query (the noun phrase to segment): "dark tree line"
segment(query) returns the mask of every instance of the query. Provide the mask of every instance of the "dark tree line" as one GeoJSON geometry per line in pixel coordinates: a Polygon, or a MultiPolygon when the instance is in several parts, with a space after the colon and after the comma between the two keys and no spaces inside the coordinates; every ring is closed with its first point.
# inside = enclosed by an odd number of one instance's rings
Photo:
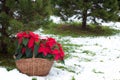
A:
{"type": "Polygon", "coordinates": [[[86,24],[87,20],[92,20],[94,23],[95,24],[100,24],[97,21],[97,19],[101,19],[101,20],[106,22],[109,21],[117,21],[119,16],[118,15],[120,2],[119,2],[116,0],[52,0],[53,8],[54,6],[54,11],[55,15],[60,16],[62,20],[66,20],[64,21],[68,20],[68,18],[73,16],[74,14],[76,19],[77,18],[82,20],[82,29],[86,29],[87,28],[86,24]],[[89,19],[88,18],[89,16],[89,19]]]}

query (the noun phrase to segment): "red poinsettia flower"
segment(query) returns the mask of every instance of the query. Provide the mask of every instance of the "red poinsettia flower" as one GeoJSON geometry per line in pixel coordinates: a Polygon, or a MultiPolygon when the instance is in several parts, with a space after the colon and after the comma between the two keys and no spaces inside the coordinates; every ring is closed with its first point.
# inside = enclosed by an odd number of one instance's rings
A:
{"type": "Polygon", "coordinates": [[[56,55],[59,54],[59,50],[58,49],[54,49],[53,51],[52,49],[52,54],[56,55]]]}
{"type": "Polygon", "coordinates": [[[29,38],[28,47],[30,48],[34,47],[34,43],[39,41],[39,35],[29,31],[29,33],[27,34],[24,33],[24,37],[25,37],[29,38]]]}
{"type": "Polygon", "coordinates": [[[25,32],[19,32],[21,33],[17,33],[17,37],[19,40],[19,44],[23,43],[22,42],[22,39],[25,38],[29,38],[29,35],[25,32]]]}
{"type": "Polygon", "coordinates": [[[53,38],[48,38],[46,44],[46,46],[49,46],[52,50],[52,47],[54,47],[56,43],[55,39],[53,38]]]}
{"type": "Polygon", "coordinates": [[[64,57],[64,52],[62,48],[61,44],[57,43],[57,44],[59,48],[61,57],[64,57]]]}
{"type": "Polygon", "coordinates": [[[25,38],[29,38],[29,36],[26,32],[22,32],[22,36],[25,38]]]}
{"type": "Polygon", "coordinates": [[[30,38],[29,42],[28,43],[28,48],[32,48],[34,45],[34,38],[30,38]]]}
{"type": "Polygon", "coordinates": [[[22,32],[17,33],[17,36],[15,37],[19,38],[23,37],[23,36],[22,32]]]}
{"type": "Polygon", "coordinates": [[[18,43],[21,44],[22,42],[23,36],[22,32],[18,32],[20,33],[17,33],[18,43]]]}
{"type": "Polygon", "coordinates": [[[60,56],[59,55],[55,55],[55,58],[53,59],[58,60],[60,59],[60,56]]]}
{"type": "MultiPolygon", "coordinates": [[[[21,50],[20,53],[25,54],[27,54],[27,52],[31,52],[29,54],[31,53],[32,55],[34,51],[34,53],[39,55],[40,54],[44,54],[42,55],[46,58],[50,58],[51,54],[53,58],[54,56],[54,60],[63,60],[64,58],[64,52],[60,43],[57,42],[54,38],[48,37],[42,37],[37,34],[34,33],[30,31],[26,31],[28,32],[23,32],[17,33],[18,45],[19,43],[18,47],[19,49],[19,45],[21,50]],[[26,49],[28,49],[27,51],[26,53],[26,49]],[[38,49],[35,49],[36,48],[38,49]]],[[[17,52],[19,52],[18,50],[17,52]]]]}
{"type": "Polygon", "coordinates": [[[60,51],[58,49],[54,49],[52,52],[53,56],[54,54],[54,59],[57,60],[59,59],[60,55],[60,51]]]}
{"type": "Polygon", "coordinates": [[[51,52],[50,48],[45,46],[44,44],[40,44],[40,46],[38,50],[39,53],[43,53],[45,57],[48,53],[52,53],[51,52]]]}
{"type": "Polygon", "coordinates": [[[34,37],[35,35],[33,32],[29,31],[29,33],[30,37],[34,37]]]}
{"type": "Polygon", "coordinates": [[[35,42],[39,42],[40,40],[40,36],[36,34],[34,37],[35,42]]]}

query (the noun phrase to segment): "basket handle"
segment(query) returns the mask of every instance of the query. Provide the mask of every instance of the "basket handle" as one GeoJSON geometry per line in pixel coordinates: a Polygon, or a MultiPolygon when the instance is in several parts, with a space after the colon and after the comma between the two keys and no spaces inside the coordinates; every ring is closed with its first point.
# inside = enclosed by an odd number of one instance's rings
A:
{"type": "Polygon", "coordinates": [[[35,54],[33,52],[33,57],[31,58],[35,58],[35,54]]]}

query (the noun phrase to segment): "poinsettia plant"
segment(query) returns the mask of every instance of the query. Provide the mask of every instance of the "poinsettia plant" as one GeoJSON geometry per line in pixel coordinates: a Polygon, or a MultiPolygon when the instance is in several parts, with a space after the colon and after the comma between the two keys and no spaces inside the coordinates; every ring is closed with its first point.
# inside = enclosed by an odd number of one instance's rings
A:
{"type": "Polygon", "coordinates": [[[60,43],[57,42],[54,38],[48,37],[44,37],[44,38],[40,36],[39,35],[34,33],[30,31],[26,32],[21,32],[17,33],[16,37],[17,41],[17,44],[16,49],[17,47],[15,54],[16,60],[18,60],[22,58],[33,58],[31,57],[40,58],[51,59],[53,60],[60,61],[64,62],[64,52],[60,43]]]}

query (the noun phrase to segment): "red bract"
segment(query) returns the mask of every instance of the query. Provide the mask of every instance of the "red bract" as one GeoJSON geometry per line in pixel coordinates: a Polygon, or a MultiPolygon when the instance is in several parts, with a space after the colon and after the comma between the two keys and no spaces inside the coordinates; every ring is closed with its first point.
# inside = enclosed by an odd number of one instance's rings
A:
{"type": "Polygon", "coordinates": [[[56,44],[56,42],[54,38],[48,38],[46,44],[48,46],[51,48],[56,44]]]}
{"type": "Polygon", "coordinates": [[[30,37],[34,37],[35,35],[36,34],[30,31],[29,33],[30,37]]]}
{"type": "Polygon", "coordinates": [[[24,38],[29,38],[30,36],[25,32],[22,33],[22,34],[24,38]]]}
{"type": "Polygon", "coordinates": [[[17,32],[18,43],[21,44],[22,42],[23,36],[22,32],[18,33],[17,32]]]}
{"type": "Polygon", "coordinates": [[[31,37],[28,43],[28,47],[31,48],[34,46],[34,39],[32,38],[31,37]]]}
{"type": "Polygon", "coordinates": [[[44,45],[45,44],[40,44],[38,51],[39,53],[43,53],[45,57],[48,53],[52,53],[51,52],[50,48],[44,45]]]}
{"type": "Polygon", "coordinates": [[[39,42],[40,35],[39,37],[39,35],[32,32],[29,32],[30,40],[31,38],[33,42],[39,42]]]}
{"type": "Polygon", "coordinates": [[[60,56],[60,51],[58,49],[54,49],[52,52],[52,53],[55,57],[54,58],[55,60],[59,60],[60,56]]]}
{"type": "Polygon", "coordinates": [[[58,49],[54,49],[52,52],[52,54],[56,55],[59,54],[59,50],[58,49]]]}
{"type": "Polygon", "coordinates": [[[60,56],[59,55],[55,55],[55,58],[53,59],[58,60],[60,59],[60,56]]]}
{"type": "Polygon", "coordinates": [[[17,33],[17,38],[22,38],[23,36],[22,32],[18,32],[20,33],[17,33]]]}
{"type": "Polygon", "coordinates": [[[34,42],[39,42],[40,40],[39,41],[40,36],[39,35],[35,35],[34,40],[36,41],[34,42]]]}
{"type": "Polygon", "coordinates": [[[64,52],[62,48],[61,44],[57,43],[58,46],[61,54],[60,53],[61,57],[64,57],[64,52]]]}
{"type": "Polygon", "coordinates": [[[21,33],[17,33],[17,37],[19,40],[19,44],[23,43],[22,42],[22,39],[25,38],[29,38],[29,35],[25,32],[19,32],[21,33]]]}

